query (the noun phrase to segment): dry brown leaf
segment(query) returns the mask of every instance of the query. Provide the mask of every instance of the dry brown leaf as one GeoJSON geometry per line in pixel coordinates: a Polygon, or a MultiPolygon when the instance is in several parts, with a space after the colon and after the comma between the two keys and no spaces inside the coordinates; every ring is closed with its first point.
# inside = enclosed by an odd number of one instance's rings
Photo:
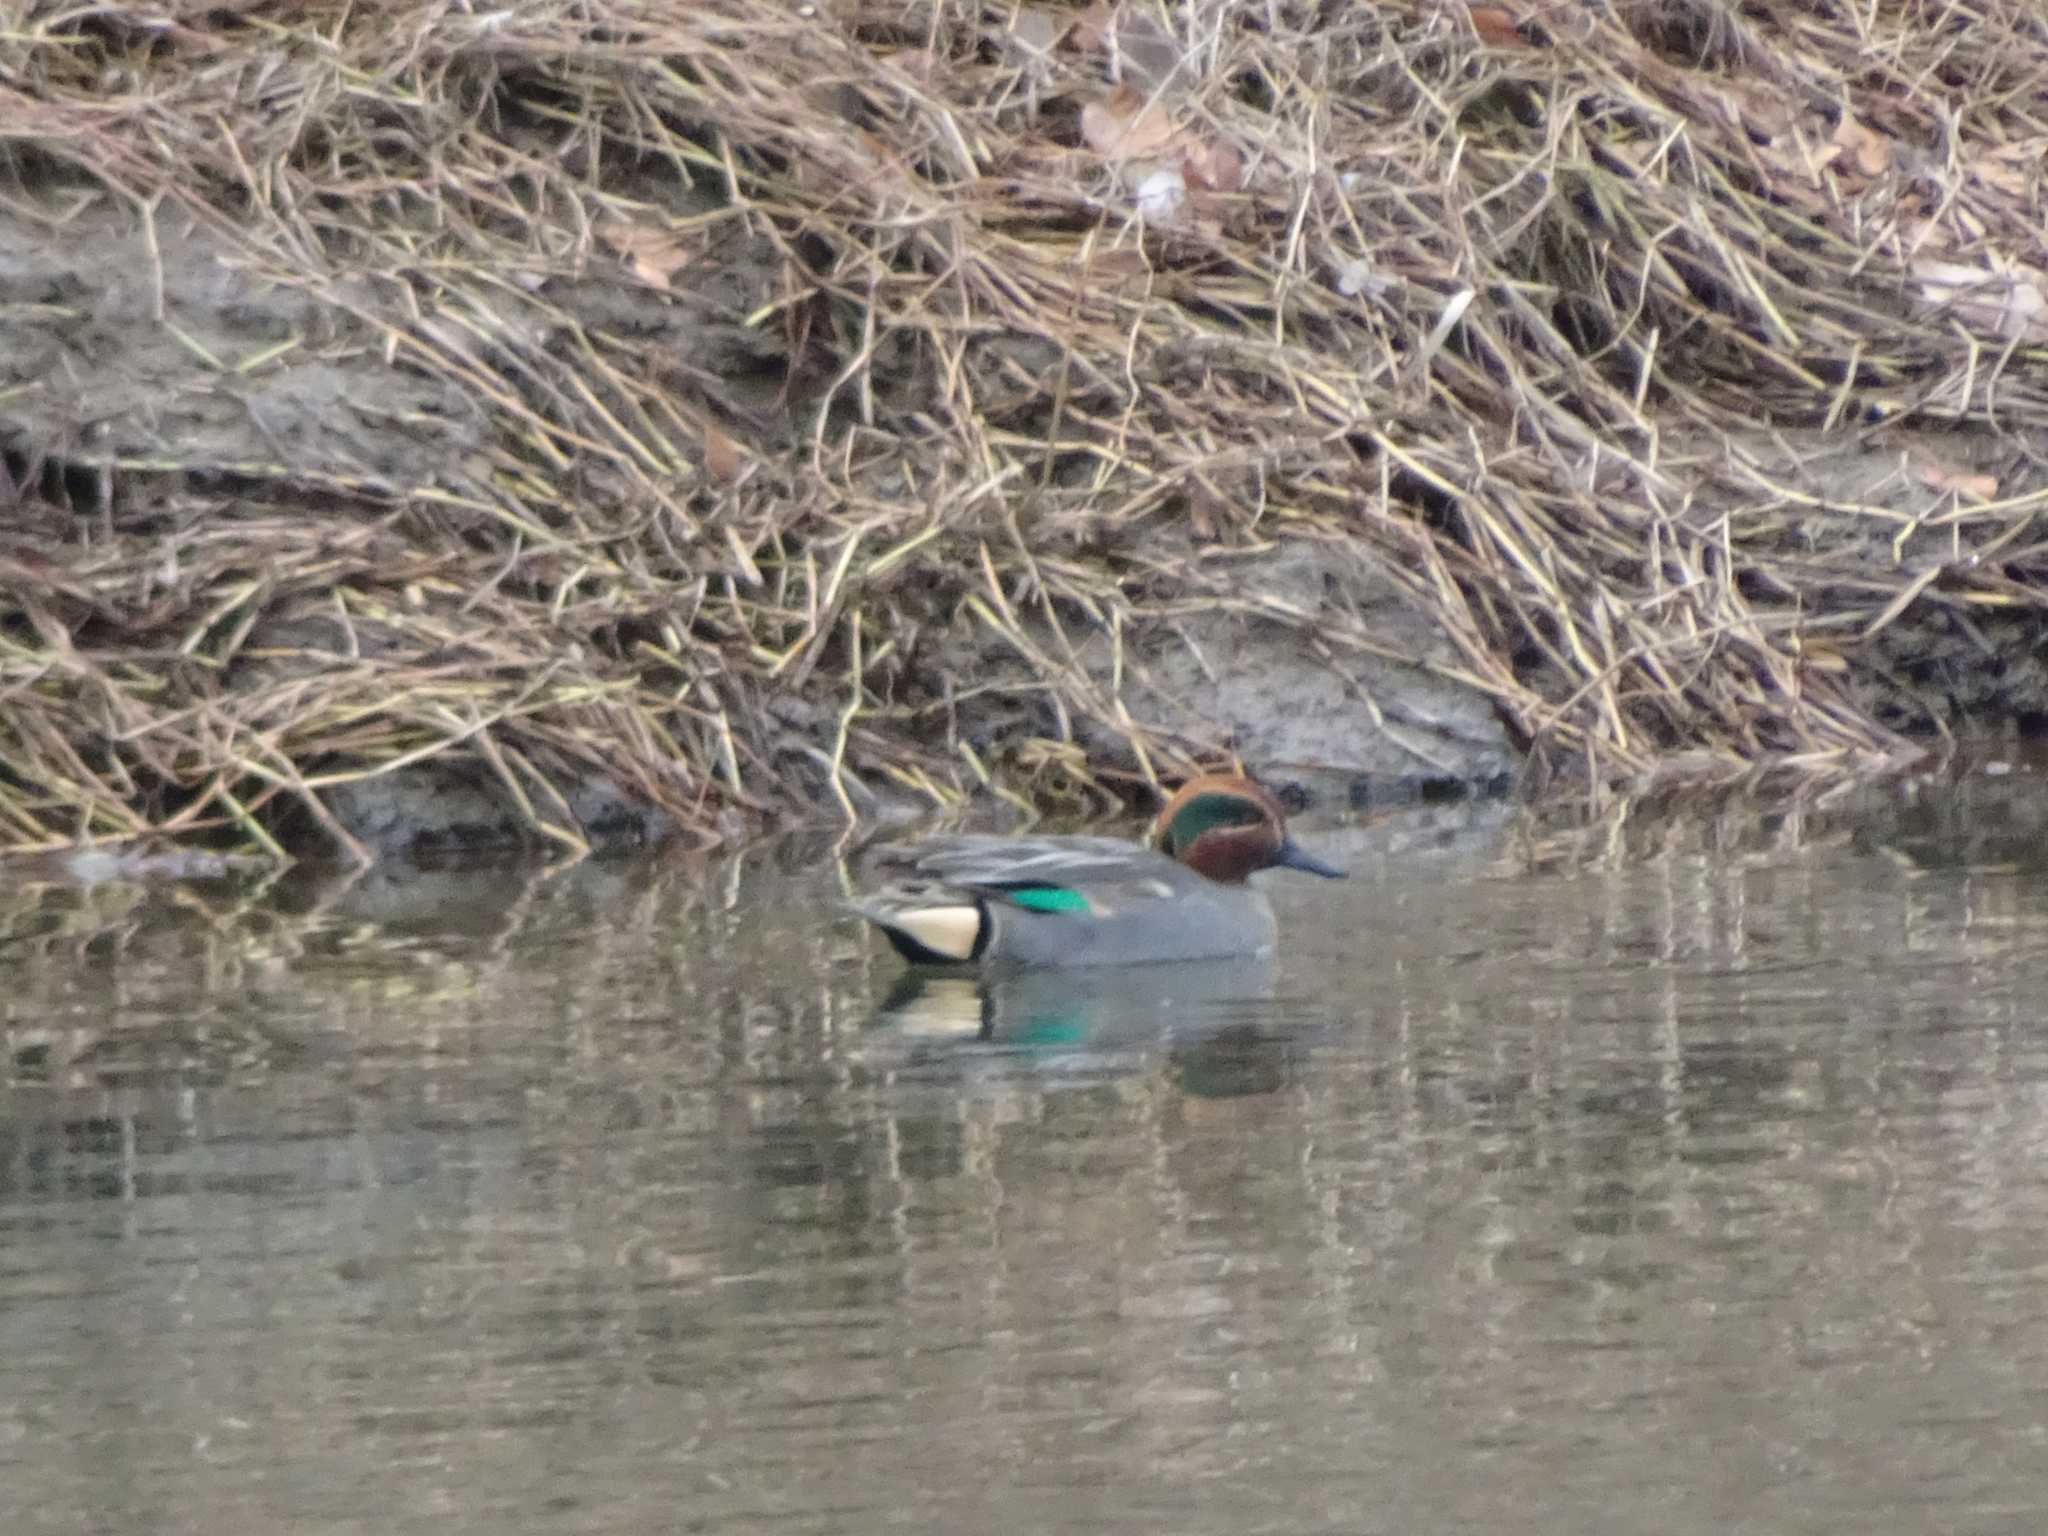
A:
{"type": "Polygon", "coordinates": [[[1233,521],[1231,506],[1222,493],[1205,478],[1197,475],[1189,489],[1186,508],[1190,531],[1199,543],[1214,543],[1218,538],[1220,531],[1233,521]]]}
{"type": "Polygon", "coordinates": [[[599,225],[599,237],[622,256],[635,277],[653,287],[668,289],[673,276],[691,263],[698,253],[697,241],[682,234],[660,227],[616,221],[599,225]]]}
{"type": "Polygon", "coordinates": [[[1473,5],[1468,7],[1468,16],[1475,32],[1483,43],[1493,47],[1514,48],[1527,48],[1534,45],[1523,35],[1513,14],[1505,8],[1497,5],[1473,5]]]}
{"type": "Polygon", "coordinates": [[[1084,141],[1100,155],[1113,162],[1152,156],[1166,148],[1176,134],[1174,125],[1164,106],[1129,86],[1123,86],[1083,108],[1081,124],[1084,141]]]}
{"type": "Polygon", "coordinates": [[[1920,458],[1914,464],[1915,473],[1923,483],[1938,491],[1953,492],[1968,498],[1988,501],[1996,497],[2000,483],[1997,476],[1989,473],[1974,472],[1932,459],[1920,458]]]}
{"type": "Polygon", "coordinates": [[[1836,164],[1846,163],[1851,170],[1865,178],[1875,178],[1885,173],[1892,165],[1894,150],[1892,140],[1860,123],[1845,109],[1830,139],[1842,152],[1836,164]]]}
{"type": "Polygon", "coordinates": [[[1235,146],[1225,139],[1190,142],[1184,153],[1183,173],[1189,183],[1204,189],[1217,192],[1235,192],[1244,186],[1245,159],[1235,146]]]}
{"type": "Polygon", "coordinates": [[[707,422],[704,426],[704,468],[711,477],[726,484],[736,483],[749,462],[746,452],[739,443],[713,423],[707,422]]]}

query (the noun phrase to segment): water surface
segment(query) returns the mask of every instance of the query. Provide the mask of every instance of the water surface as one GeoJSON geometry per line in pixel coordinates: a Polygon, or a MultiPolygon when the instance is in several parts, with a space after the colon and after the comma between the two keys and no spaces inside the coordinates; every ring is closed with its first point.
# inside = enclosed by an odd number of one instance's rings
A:
{"type": "Polygon", "coordinates": [[[0,1524],[12,1531],[966,1531],[1026,1520],[1042,1531],[2010,1531],[2040,1526],[2048,1498],[2048,1059],[2041,1028],[2048,892],[2025,788],[1993,798],[1865,796],[1830,810],[1571,820],[1482,806],[1315,834],[1355,879],[1274,884],[1288,949],[1275,965],[988,990],[906,984],[897,962],[843,919],[829,847],[785,842],[722,863],[677,855],[567,869],[79,888],[15,881],[0,910],[0,1524]]]}

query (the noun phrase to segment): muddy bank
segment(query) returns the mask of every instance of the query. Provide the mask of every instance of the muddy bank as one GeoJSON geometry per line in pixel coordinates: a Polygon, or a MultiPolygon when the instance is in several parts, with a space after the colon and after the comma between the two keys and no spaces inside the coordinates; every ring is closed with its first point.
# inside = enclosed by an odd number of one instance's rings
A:
{"type": "Polygon", "coordinates": [[[1988,14],[1963,48],[1900,25],[1877,40],[1725,12],[1695,33],[1641,7],[1562,36],[1444,31],[1437,9],[1227,5],[1184,36],[1144,9],[787,7],[723,0],[669,20],[548,4],[489,21],[406,5],[373,19],[317,3],[146,25],[61,17],[9,36],[0,108],[0,842],[19,849],[160,835],[263,854],[523,840],[570,848],[1005,800],[1068,813],[1145,801],[1151,783],[1235,756],[1274,781],[1368,802],[1539,777],[1860,770],[1899,762],[1963,724],[2042,722],[2048,397],[2041,189],[2008,165],[2048,44],[2024,8],[1988,14]],[[1936,120],[1958,151],[1928,158],[1936,120]]]}

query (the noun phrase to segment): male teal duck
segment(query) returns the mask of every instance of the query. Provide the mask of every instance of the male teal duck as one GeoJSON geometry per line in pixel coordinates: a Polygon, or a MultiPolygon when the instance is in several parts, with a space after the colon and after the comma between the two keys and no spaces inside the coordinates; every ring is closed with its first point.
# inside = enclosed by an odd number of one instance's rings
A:
{"type": "Polygon", "coordinates": [[[1184,785],[1159,814],[1148,846],[1104,837],[945,836],[881,849],[871,867],[887,881],[855,904],[855,910],[879,928],[902,956],[913,964],[981,964],[984,968],[1061,967],[1221,959],[1267,953],[1276,941],[1276,922],[1265,895],[1247,882],[1252,873],[1281,866],[1335,879],[1345,874],[1300,849],[1287,834],[1283,810],[1271,793],[1243,776],[1202,776],[1184,785]]]}

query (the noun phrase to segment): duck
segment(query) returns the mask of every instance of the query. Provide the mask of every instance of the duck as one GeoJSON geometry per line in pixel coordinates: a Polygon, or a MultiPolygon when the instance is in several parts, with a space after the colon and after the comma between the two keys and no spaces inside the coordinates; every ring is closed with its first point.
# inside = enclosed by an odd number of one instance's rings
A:
{"type": "Polygon", "coordinates": [[[1278,867],[1338,880],[1346,873],[1302,849],[1288,834],[1283,808],[1269,790],[1239,773],[1198,776],[1180,787],[1160,812],[1145,844],[1098,836],[951,835],[886,846],[874,853],[868,869],[881,883],[851,905],[911,964],[1004,970],[1218,960],[1270,954],[1278,929],[1267,898],[1248,877],[1278,867]]]}

